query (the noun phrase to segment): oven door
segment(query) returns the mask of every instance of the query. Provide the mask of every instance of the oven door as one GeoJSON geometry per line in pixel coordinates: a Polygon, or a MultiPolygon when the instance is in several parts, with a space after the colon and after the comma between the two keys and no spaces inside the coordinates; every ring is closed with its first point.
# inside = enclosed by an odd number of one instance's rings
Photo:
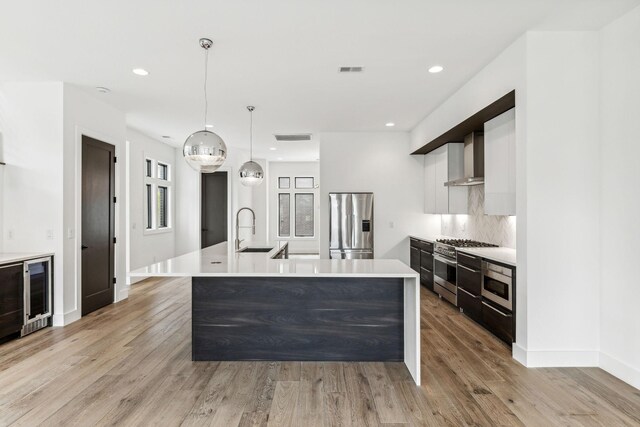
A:
{"type": "MultiPolygon", "coordinates": [[[[483,279],[482,296],[487,299],[492,301],[510,311],[512,310],[512,278],[493,269],[492,266],[485,263],[483,270],[483,279]]],[[[502,267],[496,266],[498,268],[502,269],[502,267]]]]}
{"type": "Polygon", "coordinates": [[[434,260],[434,282],[439,285],[445,288],[450,292],[457,295],[456,276],[456,268],[457,264],[456,262],[434,254],[433,258],[434,260]]]}

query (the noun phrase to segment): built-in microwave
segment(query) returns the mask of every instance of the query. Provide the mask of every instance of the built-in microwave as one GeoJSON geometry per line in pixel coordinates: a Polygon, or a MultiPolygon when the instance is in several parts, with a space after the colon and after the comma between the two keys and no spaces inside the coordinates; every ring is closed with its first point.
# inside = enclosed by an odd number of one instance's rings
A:
{"type": "Polygon", "coordinates": [[[24,262],[24,320],[21,332],[21,337],[49,325],[50,318],[52,314],[52,257],[45,257],[29,260],[24,262]]]}
{"type": "Polygon", "coordinates": [[[482,266],[483,274],[482,297],[487,299],[512,312],[513,306],[512,277],[513,273],[511,268],[505,267],[485,261],[483,261],[482,266]]]}

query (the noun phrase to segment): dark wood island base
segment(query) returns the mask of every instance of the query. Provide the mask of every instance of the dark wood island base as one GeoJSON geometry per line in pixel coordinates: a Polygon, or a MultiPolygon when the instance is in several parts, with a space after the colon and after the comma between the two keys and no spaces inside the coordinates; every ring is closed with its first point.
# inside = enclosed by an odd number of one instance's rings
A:
{"type": "Polygon", "coordinates": [[[335,277],[192,277],[192,359],[198,361],[240,361],[245,360],[294,361],[404,361],[404,282],[403,278],[335,277]]]}

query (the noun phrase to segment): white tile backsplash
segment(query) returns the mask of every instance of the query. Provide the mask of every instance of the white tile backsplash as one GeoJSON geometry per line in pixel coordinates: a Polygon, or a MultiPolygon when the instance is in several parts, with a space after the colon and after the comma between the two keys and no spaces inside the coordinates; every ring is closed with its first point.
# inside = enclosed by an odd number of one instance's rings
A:
{"type": "Polygon", "coordinates": [[[515,249],[516,241],[516,216],[490,216],[484,214],[484,185],[469,186],[469,215],[441,215],[441,234],[453,237],[471,239],[494,244],[515,249]]]}

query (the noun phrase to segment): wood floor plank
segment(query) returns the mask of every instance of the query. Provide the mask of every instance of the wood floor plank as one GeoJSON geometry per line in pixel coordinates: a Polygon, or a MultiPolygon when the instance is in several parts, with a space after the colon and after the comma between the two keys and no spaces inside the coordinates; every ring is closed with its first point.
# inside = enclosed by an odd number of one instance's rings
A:
{"type": "Polygon", "coordinates": [[[398,402],[398,398],[392,383],[387,374],[384,363],[370,362],[362,363],[364,372],[368,379],[371,389],[377,413],[381,423],[406,423],[407,419],[398,402]]]}
{"type": "Polygon", "coordinates": [[[273,401],[270,410],[270,415],[267,426],[272,427],[283,427],[292,425],[294,413],[297,407],[299,395],[299,389],[300,385],[299,381],[278,381],[276,385],[273,401]]]}

